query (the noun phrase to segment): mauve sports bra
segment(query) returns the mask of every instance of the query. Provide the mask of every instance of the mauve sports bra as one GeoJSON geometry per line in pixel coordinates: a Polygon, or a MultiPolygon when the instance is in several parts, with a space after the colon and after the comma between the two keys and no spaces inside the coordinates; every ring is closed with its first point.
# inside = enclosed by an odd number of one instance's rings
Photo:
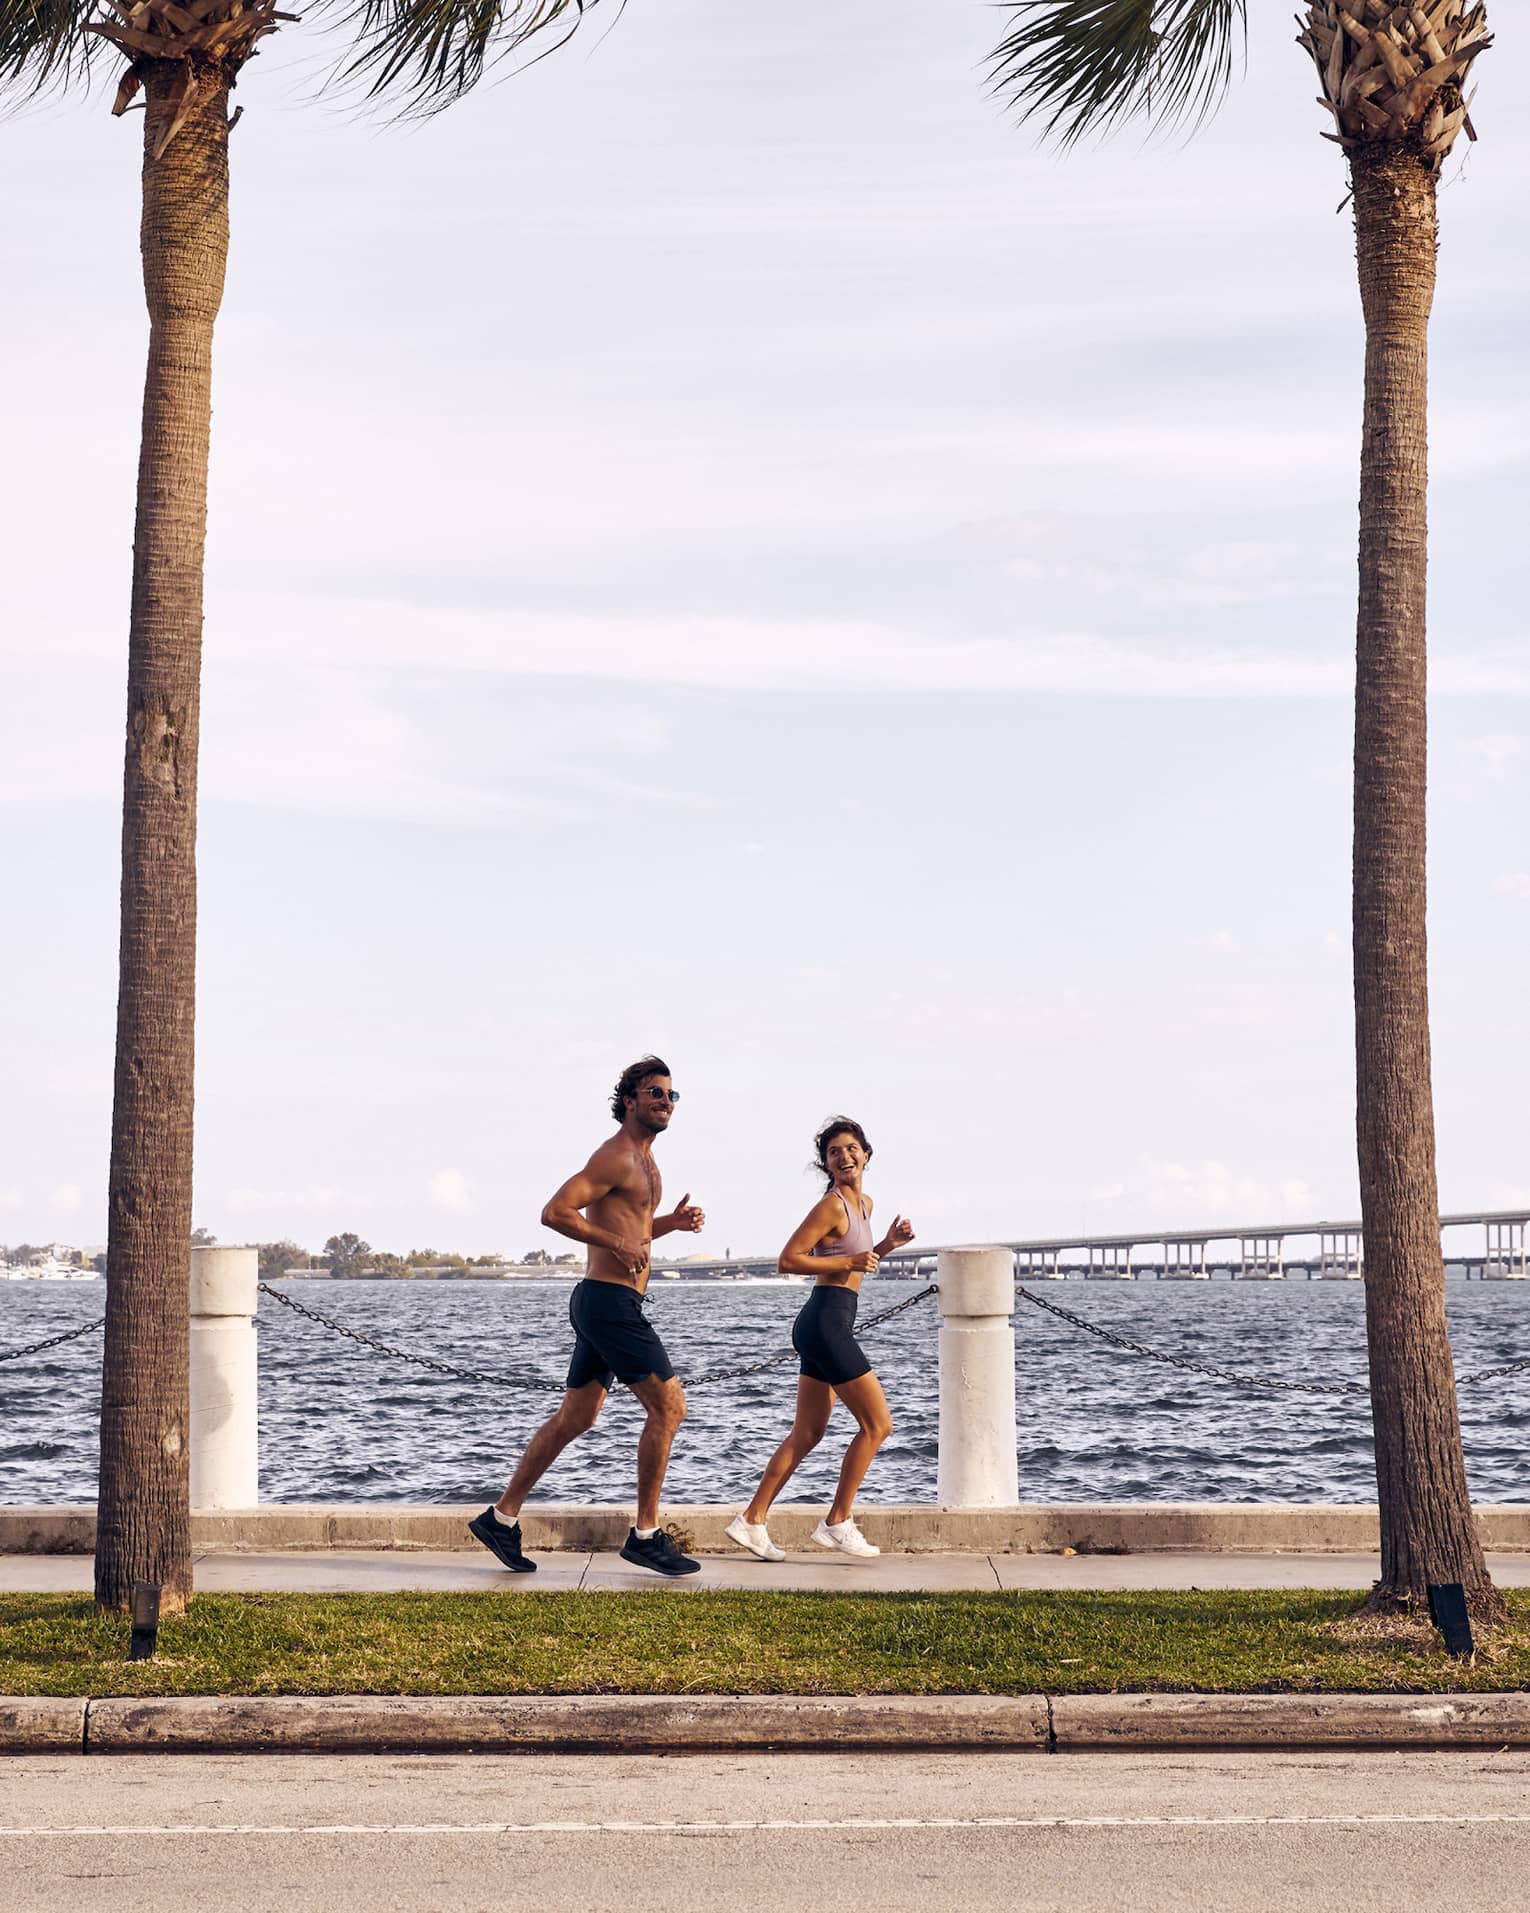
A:
{"type": "Polygon", "coordinates": [[[846,1234],[830,1243],[817,1246],[810,1252],[814,1256],[856,1256],[870,1251],[873,1246],[870,1216],[852,1208],[842,1191],[837,1191],[845,1207],[849,1225],[846,1234]]]}

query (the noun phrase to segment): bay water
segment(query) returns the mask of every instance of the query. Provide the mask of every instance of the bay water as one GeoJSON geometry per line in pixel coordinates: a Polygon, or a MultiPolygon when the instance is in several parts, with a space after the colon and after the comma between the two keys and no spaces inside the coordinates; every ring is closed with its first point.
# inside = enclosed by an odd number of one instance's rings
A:
{"type": "MultiPolygon", "coordinates": [[[[1214,1381],[1122,1353],[1021,1301],[1017,1309],[1020,1495],[1025,1502],[1374,1500],[1369,1409],[1366,1399],[1265,1393],[1214,1381]]],[[[261,1500],[272,1502],[482,1502],[498,1494],[526,1436],[557,1395],[466,1383],[379,1355],[260,1299],[261,1500]]],[[[1036,1292],[1113,1331],[1198,1361],[1291,1381],[1365,1378],[1363,1296],[1359,1284],[1046,1283],[1036,1292]]],[[[571,1346],[566,1279],[542,1281],[293,1282],[283,1288],[297,1300],[382,1339],[463,1367],[561,1382],[571,1346]]],[[[93,1501],[101,1339],[98,1333],[22,1361],[0,1361],[0,1505],[93,1501]]],[[[666,1483],[667,1502],[742,1502],[790,1421],[797,1370],[791,1359],[756,1376],[693,1389],[666,1483]]],[[[783,1350],[806,1289],[789,1283],[654,1282],[648,1308],[682,1378],[783,1350]]],[[[864,1493],[867,1501],[933,1501],[936,1477],[938,1315],[931,1299],[864,1337],[893,1409],[896,1431],[873,1465],[864,1493]]],[[[1487,1502],[1530,1501],[1530,1375],[1462,1389],[1468,1473],[1475,1498],[1487,1502]]],[[[539,1499],[608,1504],[630,1501],[639,1409],[617,1388],[597,1428],[571,1446],[543,1483],[539,1499]]],[[[1449,1283],[1447,1312],[1460,1371],[1530,1357],[1530,1285],[1449,1283]]],[[[101,1315],[105,1283],[0,1283],[0,1354],[101,1315]]],[[[838,1408],[826,1440],[786,1491],[792,1501],[825,1501],[853,1424],[838,1408]]],[[[862,1292],[862,1320],[912,1294],[916,1285],[881,1279],[862,1292]]]]}

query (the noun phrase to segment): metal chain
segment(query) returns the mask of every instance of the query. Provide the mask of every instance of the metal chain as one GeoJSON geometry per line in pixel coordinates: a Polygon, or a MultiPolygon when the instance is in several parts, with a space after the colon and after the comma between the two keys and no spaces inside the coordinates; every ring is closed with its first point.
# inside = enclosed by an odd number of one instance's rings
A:
{"type": "Polygon", "coordinates": [[[1456,1377],[1458,1387],[1506,1377],[1530,1371],[1530,1359],[1515,1362],[1476,1371],[1456,1377]]]}
{"type": "Polygon", "coordinates": [[[1287,1392],[1326,1395],[1369,1395],[1368,1385],[1360,1382],[1324,1383],[1297,1382],[1257,1377],[1226,1370],[1188,1358],[1162,1352],[1090,1322],[1066,1309],[1043,1299],[1020,1285],[1016,1292],[1028,1302],[1113,1346],[1183,1371],[1201,1374],[1243,1386],[1287,1392]]]}
{"type": "Polygon", "coordinates": [[[0,1351],[0,1362],[22,1358],[40,1353],[91,1333],[104,1327],[105,1317],[80,1327],[75,1328],[27,1346],[0,1351]]]}
{"type": "MultiPolygon", "coordinates": [[[[1020,1286],[1018,1292],[1025,1300],[1112,1345],[1172,1367],[1255,1388],[1301,1393],[1369,1395],[1369,1383],[1355,1382],[1323,1384],[1288,1381],[1250,1376],[1158,1351],[1088,1321],[1020,1286]]],[[[1459,1388],[1530,1371],[1530,1359],[1523,1360],[1457,1375],[1456,1382],[1459,1388]]]]}
{"type": "Polygon", "coordinates": [[[343,1324],[307,1307],[262,1281],[258,1285],[259,1290],[295,1313],[344,1337],[383,1354],[445,1376],[491,1386],[516,1388],[562,1394],[562,1382],[549,1382],[545,1378],[499,1375],[460,1367],[403,1349],[343,1324]]]}
{"type": "MultiPolygon", "coordinates": [[[[1248,1375],[1160,1351],[1091,1322],[1019,1285],[1016,1294],[1035,1306],[1110,1345],[1177,1369],[1248,1387],[1285,1392],[1330,1395],[1367,1395],[1370,1387],[1361,1381],[1330,1384],[1288,1381],[1248,1375]]],[[[347,1326],[305,1306],[262,1281],[259,1290],[297,1314],[377,1352],[451,1378],[550,1393],[563,1393],[563,1384],[536,1377],[505,1376],[467,1369],[408,1351],[347,1326]]],[[[694,1388],[746,1377],[793,1359],[795,1351],[789,1348],[758,1361],[689,1378],[694,1388]]],[[[27,1358],[103,1329],[105,1317],[32,1344],[0,1351],[0,1362],[27,1358]]],[[[1457,1375],[1458,1388],[1530,1372],[1529,1358],[1457,1375]]],[[[861,1332],[876,1328],[938,1294],[938,1285],[932,1284],[859,1325],[861,1332]]]]}
{"type": "MultiPolygon", "coordinates": [[[[796,1349],[790,1348],[752,1363],[688,1378],[685,1384],[689,1387],[702,1386],[752,1375],[797,1357],[796,1349]]],[[[914,1295],[857,1325],[857,1332],[862,1333],[879,1326],[938,1293],[938,1285],[932,1284],[914,1295]]]]}
{"type": "MultiPolygon", "coordinates": [[[[297,1314],[373,1350],[442,1375],[492,1386],[504,1386],[562,1394],[565,1384],[538,1377],[501,1376],[459,1367],[408,1351],[336,1321],[294,1300],[263,1281],[259,1283],[260,1291],[297,1314]]],[[[746,1376],[795,1358],[796,1352],[790,1348],[754,1363],[688,1378],[687,1386],[702,1386],[746,1376]]],[[[861,1324],[863,1330],[874,1328],[936,1294],[936,1285],[932,1285],[861,1324]]]]}

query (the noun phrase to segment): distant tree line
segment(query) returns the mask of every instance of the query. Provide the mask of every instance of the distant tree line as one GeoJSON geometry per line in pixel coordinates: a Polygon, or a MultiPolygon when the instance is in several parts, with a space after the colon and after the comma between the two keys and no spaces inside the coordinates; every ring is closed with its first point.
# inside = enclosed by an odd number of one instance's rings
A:
{"type": "MultiPolygon", "coordinates": [[[[26,1266],[46,1262],[52,1252],[49,1245],[36,1245],[24,1242],[11,1246],[0,1244],[0,1264],[10,1264],[16,1266],[26,1266]]],[[[94,1262],[81,1251],[70,1251],[75,1266],[83,1269],[99,1265],[103,1258],[97,1257],[94,1262]]]]}
{"type": "MultiPolygon", "coordinates": [[[[433,1248],[412,1248],[404,1255],[378,1250],[351,1231],[330,1236],[317,1256],[290,1238],[256,1244],[260,1280],[275,1280],[290,1270],[326,1270],[332,1278],[405,1277],[426,1269],[456,1276],[505,1265],[508,1258],[494,1253],[470,1257],[433,1248]]],[[[52,1252],[50,1246],[22,1242],[11,1247],[0,1243],[0,1264],[23,1266],[45,1262],[52,1252]]],[[[553,1255],[543,1249],[532,1249],[518,1259],[522,1266],[553,1267],[574,1265],[579,1259],[575,1254],[553,1255]]],[[[105,1274],[105,1253],[90,1257],[82,1251],[72,1251],[75,1265],[105,1274]]],[[[194,1228],[191,1239],[193,1248],[216,1246],[218,1238],[206,1228],[194,1228]]]]}
{"type": "MultiPolygon", "coordinates": [[[[356,1279],[368,1277],[405,1277],[425,1269],[457,1275],[503,1266],[508,1258],[494,1253],[470,1257],[429,1247],[410,1249],[403,1255],[376,1249],[354,1232],[342,1232],[328,1237],[320,1254],[315,1255],[291,1239],[256,1244],[262,1280],[276,1280],[288,1270],[326,1270],[333,1279],[356,1279]]],[[[519,1258],[523,1264],[535,1266],[573,1265],[578,1259],[572,1254],[555,1257],[538,1248],[519,1258]]]]}

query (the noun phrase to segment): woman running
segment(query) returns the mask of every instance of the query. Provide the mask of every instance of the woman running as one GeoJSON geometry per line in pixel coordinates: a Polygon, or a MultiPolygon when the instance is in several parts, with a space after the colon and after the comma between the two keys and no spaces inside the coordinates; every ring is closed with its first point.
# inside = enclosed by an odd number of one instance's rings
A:
{"type": "Polygon", "coordinates": [[[858,1557],[872,1557],[881,1551],[862,1536],[851,1515],[853,1501],[873,1457],[894,1427],[882,1387],[853,1334],[862,1278],[875,1272],[881,1257],[913,1241],[912,1224],[897,1216],[882,1241],[873,1247],[871,1199],[862,1193],[862,1178],[873,1152],[859,1123],[836,1116],[816,1136],[817,1160],[828,1189],[789,1240],[778,1261],[780,1273],[814,1276],[815,1286],[793,1325],[792,1343],[802,1361],[793,1430],[771,1458],[751,1503],[725,1530],[731,1540],[764,1560],[782,1561],[785,1552],[770,1541],[766,1524],[769,1508],[797,1467],[825,1436],[836,1394],[854,1416],[859,1428],[843,1459],[833,1505],[811,1536],[816,1543],[858,1557]]]}

